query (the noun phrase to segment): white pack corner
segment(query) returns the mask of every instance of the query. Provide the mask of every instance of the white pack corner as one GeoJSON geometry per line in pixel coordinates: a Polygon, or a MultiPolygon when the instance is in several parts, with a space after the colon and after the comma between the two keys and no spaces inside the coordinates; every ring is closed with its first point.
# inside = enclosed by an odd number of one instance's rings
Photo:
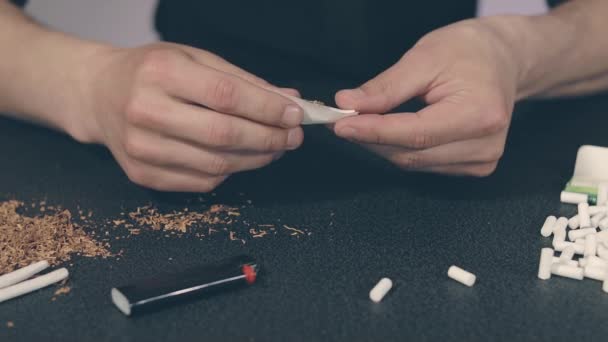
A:
{"type": "Polygon", "coordinates": [[[602,204],[606,201],[605,197],[601,199],[597,198],[598,194],[598,187],[603,187],[608,186],[608,148],[604,147],[589,145],[583,145],[578,149],[574,172],[569,182],[565,185],[564,191],[569,193],[588,194],[591,203],[596,202],[602,204]]]}

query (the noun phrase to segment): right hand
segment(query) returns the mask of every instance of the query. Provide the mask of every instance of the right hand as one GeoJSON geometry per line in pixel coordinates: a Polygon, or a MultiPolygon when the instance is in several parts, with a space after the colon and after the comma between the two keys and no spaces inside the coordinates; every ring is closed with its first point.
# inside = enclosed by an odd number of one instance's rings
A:
{"type": "Polygon", "coordinates": [[[131,180],[139,185],[163,191],[210,192],[233,173],[262,167],[279,158],[285,151],[296,149],[303,142],[303,132],[299,125],[303,116],[302,109],[286,98],[266,88],[273,88],[291,95],[298,94],[294,89],[279,89],[231,64],[209,52],[177,44],[161,43],[139,48],[104,51],[93,56],[91,69],[85,78],[85,94],[82,107],[90,117],[73,121],[82,122],[81,127],[70,130],[78,140],[106,145],[131,180]]]}

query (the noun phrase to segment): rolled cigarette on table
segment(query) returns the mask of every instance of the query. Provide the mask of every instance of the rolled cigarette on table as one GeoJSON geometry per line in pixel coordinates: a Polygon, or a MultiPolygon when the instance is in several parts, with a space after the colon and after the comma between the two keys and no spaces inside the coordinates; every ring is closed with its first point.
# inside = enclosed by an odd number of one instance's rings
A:
{"type": "Polygon", "coordinates": [[[49,267],[49,263],[46,261],[39,261],[9,273],[0,276],[0,289],[16,284],[22,281],[30,278],[36,274],[49,267]]]}
{"type": "Polygon", "coordinates": [[[62,268],[38,277],[21,282],[15,285],[0,289],[0,303],[22,295],[24,295],[66,279],[69,274],[68,270],[66,268],[62,268]]]}

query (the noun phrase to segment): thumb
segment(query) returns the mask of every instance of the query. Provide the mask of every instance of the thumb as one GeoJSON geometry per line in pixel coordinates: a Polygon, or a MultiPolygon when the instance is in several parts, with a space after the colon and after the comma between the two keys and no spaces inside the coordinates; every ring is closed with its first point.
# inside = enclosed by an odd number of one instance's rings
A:
{"type": "Polygon", "coordinates": [[[341,108],[346,109],[353,109],[363,113],[385,113],[416,96],[425,92],[433,78],[430,72],[423,67],[426,63],[421,63],[415,59],[410,57],[406,54],[401,60],[386,70],[364,84],[357,88],[353,89],[342,90],[337,93],[335,97],[336,104],[341,108]]]}

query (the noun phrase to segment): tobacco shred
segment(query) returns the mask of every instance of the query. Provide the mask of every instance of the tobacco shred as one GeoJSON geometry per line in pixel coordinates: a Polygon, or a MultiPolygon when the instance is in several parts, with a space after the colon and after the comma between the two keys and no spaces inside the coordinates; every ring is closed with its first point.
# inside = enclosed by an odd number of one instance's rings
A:
{"type": "MultiPolygon", "coordinates": [[[[58,264],[69,260],[73,254],[89,257],[106,257],[112,255],[108,250],[109,245],[103,245],[84,232],[81,227],[72,222],[72,214],[67,210],[52,212],[46,209],[44,216],[28,217],[17,212],[23,206],[22,202],[13,200],[0,203],[0,274],[6,273],[41,260],[46,260],[51,264],[58,264]]],[[[46,204],[40,203],[41,208],[46,204]]]]}
{"type": "MultiPolygon", "coordinates": [[[[132,219],[140,227],[152,228],[154,230],[175,231],[186,234],[191,226],[200,224],[209,225],[224,225],[230,222],[229,216],[240,216],[239,209],[222,205],[213,205],[207,210],[202,212],[190,211],[187,207],[180,211],[175,211],[168,213],[160,213],[157,208],[149,206],[138,207],[135,211],[128,213],[128,217],[132,219]]],[[[124,219],[120,221],[114,221],[114,225],[125,225],[124,219]]],[[[132,233],[138,234],[138,231],[132,233]]]]}
{"type": "Polygon", "coordinates": [[[67,286],[62,286],[54,292],[54,295],[57,296],[66,294],[70,292],[71,291],[71,287],[67,286]]]}

